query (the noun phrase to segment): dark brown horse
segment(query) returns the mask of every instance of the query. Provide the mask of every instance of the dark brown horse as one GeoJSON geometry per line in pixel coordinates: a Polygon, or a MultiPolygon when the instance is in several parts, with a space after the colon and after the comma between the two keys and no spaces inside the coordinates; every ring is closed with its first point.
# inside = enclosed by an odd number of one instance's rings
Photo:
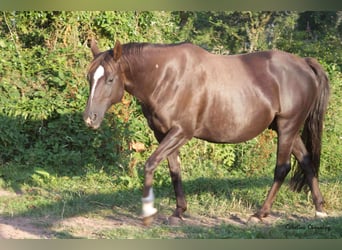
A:
{"type": "Polygon", "coordinates": [[[144,170],[144,183],[142,203],[142,216],[145,224],[151,223],[150,219],[157,211],[153,206],[154,197],[152,186],[154,170],[162,160],[167,159],[176,197],[176,209],[171,218],[181,218],[187,206],[182,186],[179,155],[179,148],[194,137],[216,143],[239,143],[253,138],[269,127],[276,131],[278,136],[277,157],[273,184],[262,207],[254,216],[260,219],[268,215],[277,193],[290,169],[290,158],[292,153],[300,165],[291,180],[293,189],[299,192],[306,183],[310,188],[317,216],[326,216],[323,207],[323,200],[318,184],[318,176],[320,160],[323,120],[328,101],[329,91],[329,81],[324,71],[314,58],[300,58],[294,55],[279,51],[271,51],[229,56],[214,55],[195,45],[188,43],[167,45],[140,43],[121,44],[117,41],[114,48],[101,53],[93,40],[90,47],[94,57],[89,67],[88,78],[90,85],[90,93],[84,116],[85,124],[95,129],[99,127],[106,111],[110,106],[121,101],[125,90],[139,100],[149,124],[160,144],[147,161],[144,170]]]}

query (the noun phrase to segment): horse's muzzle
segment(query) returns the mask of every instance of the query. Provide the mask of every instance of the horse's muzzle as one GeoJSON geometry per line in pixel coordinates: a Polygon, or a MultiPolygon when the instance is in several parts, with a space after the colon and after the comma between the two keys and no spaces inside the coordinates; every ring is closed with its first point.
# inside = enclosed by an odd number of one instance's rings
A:
{"type": "Polygon", "coordinates": [[[85,124],[89,127],[93,129],[97,129],[99,128],[101,123],[99,121],[98,123],[97,117],[98,117],[96,113],[89,113],[89,114],[87,117],[85,114],[84,118],[85,124]]]}

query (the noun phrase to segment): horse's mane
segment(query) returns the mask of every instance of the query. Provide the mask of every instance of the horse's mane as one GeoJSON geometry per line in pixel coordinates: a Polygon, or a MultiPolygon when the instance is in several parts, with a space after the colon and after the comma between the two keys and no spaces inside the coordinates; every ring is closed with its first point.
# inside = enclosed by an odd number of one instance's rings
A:
{"type": "MultiPolygon", "coordinates": [[[[161,44],[155,43],[157,44],[143,42],[141,43],[136,42],[132,42],[130,43],[122,44],[122,55],[126,58],[130,58],[130,62],[133,58],[133,61],[140,60],[141,58],[140,56],[145,49],[154,48],[163,48],[179,46],[185,44],[190,44],[192,43],[184,42],[172,44],[161,44]]],[[[112,61],[113,53],[113,49],[109,49],[98,54],[95,58],[90,66],[89,71],[91,71],[98,67],[98,65],[104,61],[109,65],[111,65],[112,61]]]]}
{"type": "Polygon", "coordinates": [[[157,44],[149,43],[139,43],[133,42],[131,43],[127,43],[122,45],[124,55],[135,55],[139,54],[146,48],[162,48],[178,46],[184,44],[191,44],[187,42],[176,43],[174,44],[161,44],[155,43],[157,44]]]}

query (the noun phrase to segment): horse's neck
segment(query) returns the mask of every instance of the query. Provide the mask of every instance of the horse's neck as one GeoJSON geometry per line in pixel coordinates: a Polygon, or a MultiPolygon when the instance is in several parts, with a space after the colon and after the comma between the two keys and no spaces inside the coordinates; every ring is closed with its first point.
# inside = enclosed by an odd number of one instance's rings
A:
{"type": "Polygon", "coordinates": [[[146,89],[151,86],[148,86],[149,82],[145,80],[149,78],[150,72],[146,69],[149,63],[144,60],[144,61],[139,58],[139,55],[129,55],[123,57],[123,66],[124,78],[125,90],[130,94],[136,97],[143,102],[146,102],[145,97],[146,99],[146,89]]]}

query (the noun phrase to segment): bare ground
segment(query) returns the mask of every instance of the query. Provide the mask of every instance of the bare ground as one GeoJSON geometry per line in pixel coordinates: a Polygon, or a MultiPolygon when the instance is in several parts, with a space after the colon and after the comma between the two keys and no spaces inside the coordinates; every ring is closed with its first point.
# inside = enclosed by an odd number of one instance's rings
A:
{"type": "MultiPolygon", "coordinates": [[[[0,239],[38,239],[61,238],[99,238],[99,232],[109,230],[123,228],[130,226],[143,228],[142,221],[139,216],[125,213],[120,207],[112,207],[114,212],[110,215],[81,215],[69,218],[34,218],[17,216],[9,217],[4,217],[0,215],[0,239]]],[[[241,214],[236,213],[228,215],[228,217],[217,217],[213,218],[197,216],[188,216],[179,224],[184,225],[202,227],[213,227],[225,224],[230,224],[236,226],[244,227],[251,223],[260,223],[260,221],[250,220],[251,217],[241,214]]],[[[284,215],[278,214],[272,214],[261,222],[267,225],[271,225],[284,218],[284,215]]],[[[159,213],[154,220],[152,226],[169,224],[168,217],[159,213]]],[[[14,196],[17,194],[6,191],[0,189],[0,196],[14,196]]],[[[300,216],[300,218],[295,216],[287,219],[310,219],[305,217],[300,216]]],[[[170,235],[170,238],[181,237],[181,235],[170,235]]]]}
{"type": "MultiPolygon", "coordinates": [[[[140,217],[134,218],[120,215],[120,218],[110,217],[94,218],[83,216],[78,216],[57,221],[48,218],[37,220],[25,217],[0,218],[0,239],[42,239],[55,238],[57,234],[63,234],[67,237],[78,238],[98,238],[98,233],[104,230],[108,230],[116,228],[131,226],[139,227],[143,227],[140,217]]],[[[246,226],[247,220],[235,215],[228,218],[187,217],[182,224],[191,226],[208,227],[213,227],[223,224],[233,224],[239,226],[246,226]]],[[[160,215],[154,220],[153,225],[158,225],[167,224],[166,216],[160,215]]],[[[268,219],[268,222],[278,220],[274,216],[268,219]]]]}
{"type": "MultiPolygon", "coordinates": [[[[129,226],[140,227],[144,227],[141,218],[137,215],[128,215],[118,207],[113,207],[114,214],[107,216],[103,216],[99,215],[95,217],[93,215],[89,216],[85,215],[68,218],[51,218],[47,217],[38,219],[34,218],[18,216],[8,217],[0,216],[0,239],[44,239],[55,238],[59,234],[64,237],[77,238],[98,238],[98,233],[102,231],[118,228],[123,228],[129,226]]],[[[190,226],[211,227],[219,225],[223,223],[229,223],[242,226],[246,224],[247,220],[248,219],[235,215],[228,218],[189,217],[187,217],[181,224],[190,226]]],[[[155,225],[164,225],[169,223],[167,216],[158,214],[154,219],[152,226],[155,225]]],[[[0,196],[14,197],[18,194],[11,192],[0,189],[0,196]]],[[[174,237],[171,234],[170,238],[174,237]]]]}
{"type": "MultiPolygon", "coordinates": [[[[67,238],[86,238],[90,239],[99,237],[99,232],[107,230],[122,228],[129,226],[139,227],[143,228],[142,222],[140,217],[126,216],[122,214],[113,216],[99,217],[79,216],[58,220],[51,218],[46,218],[36,219],[24,217],[18,217],[6,218],[0,217],[0,239],[43,239],[56,238],[57,233],[67,238]]],[[[230,224],[243,227],[250,223],[255,223],[242,215],[234,214],[227,217],[219,217],[213,218],[194,216],[186,217],[181,223],[181,225],[204,227],[213,227],[225,224],[230,224]]],[[[155,226],[168,224],[168,218],[164,215],[157,215],[153,222],[152,226],[155,226]]],[[[269,225],[274,223],[282,217],[271,215],[262,222],[269,225]]],[[[181,237],[180,235],[174,236],[170,234],[170,238],[177,237],[181,237]]]]}

